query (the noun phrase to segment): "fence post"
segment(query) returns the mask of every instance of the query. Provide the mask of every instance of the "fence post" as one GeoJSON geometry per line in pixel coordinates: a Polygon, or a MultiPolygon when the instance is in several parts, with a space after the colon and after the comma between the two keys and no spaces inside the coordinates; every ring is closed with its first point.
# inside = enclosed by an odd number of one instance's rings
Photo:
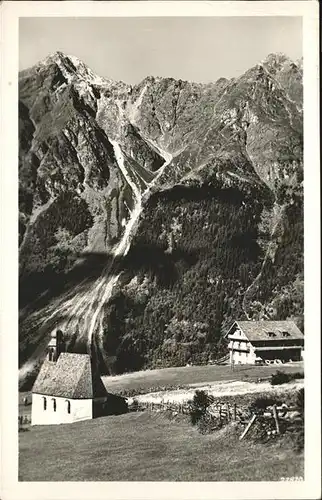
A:
{"type": "Polygon", "coordinates": [[[237,407],[236,403],[234,403],[233,408],[233,420],[236,421],[237,417],[237,407]]]}
{"type": "Polygon", "coordinates": [[[230,408],[228,403],[226,404],[227,414],[227,423],[229,423],[230,419],[230,408]]]}
{"type": "Polygon", "coordinates": [[[257,416],[258,415],[254,414],[249,422],[246,427],[239,439],[240,440],[242,440],[248,432],[254,422],[257,417],[257,416]]]}
{"type": "Polygon", "coordinates": [[[219,406],[219,420],[221,426],[222,415],[221,408],[221,403],[219,406]]]}
{"type": "Polygon", "coordinates": [[[274,404],[273,407],[273,414],[276,426],[276,431],[278,435],[280,433],[278,417],[276,408],[276,404],[274,404]]]}

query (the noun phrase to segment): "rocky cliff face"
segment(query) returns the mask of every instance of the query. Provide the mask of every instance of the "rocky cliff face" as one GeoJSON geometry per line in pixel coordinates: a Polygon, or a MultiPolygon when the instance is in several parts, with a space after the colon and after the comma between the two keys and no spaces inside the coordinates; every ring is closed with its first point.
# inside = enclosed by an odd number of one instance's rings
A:
{"type": "Polygon", "coordinates": [[[302,309],[302,130],[302,65],[280,54],[272,55],[237,79],[222,79],[207,85],[150,76],[134,87],[98,77],[77,58],[56,53],[34,67],[22,72],[19,79],[19,149],[21,361],[29,360],[24,374],[41,354],[51,329],[59,325],[68,336],[70,349],[93,349],[112,371],[121,371],[159,364],[183,363],[190,359],[217,354],[221,331],[234,316],[301,317],[302,309]],[[297,303],[291,302],[296,287],[297,303]]]}

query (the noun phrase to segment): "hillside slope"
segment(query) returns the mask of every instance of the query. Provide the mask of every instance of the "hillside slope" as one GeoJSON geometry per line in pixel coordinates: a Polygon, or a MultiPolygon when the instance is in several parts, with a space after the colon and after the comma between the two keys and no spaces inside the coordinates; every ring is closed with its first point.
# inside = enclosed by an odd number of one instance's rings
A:
{"type": "Polygon", "coordinates": [[[220,341],[222,332],[232,319],[244,317],[295,318],[300,324],[303,312],[303,256],[302,65],[291,61],[283,54],[273,54],[239,78],[228,80],[223,78],[211,84],[199,84],[168,78],[148,77],[136,86],[100,78],[75,57],[55,53],[34,67],[22,72],[19,79],[20,287],[20,352],[21,376],[26,375],[43,355],[48,336],[54,327],[59,327],[68,335],[68,349],[93,351],[109,373],[128,371],[149,367],[205,361],[220,354],[224,348],[220,341]]]}
{"type": "Polygon", "coordinates": [[[132,412],[125,415],[102,418],[67,425],[53,426],[33,426],[28,431],[19,433],[19,481],[47,481],[49,469],[52,481],[77,481],[229,481],[278,481],[282,477],[302,477],[304,468],[304,454],[295,452],[292,448],[292,442],[287,441],[267,443],[239,442],[240,429],[232,424],[214,434],[202,435],[185,419],[171,420],[161,412],[132,412]],[[234,476],[232,479],[231,468],[234,459],[234,476]]]}

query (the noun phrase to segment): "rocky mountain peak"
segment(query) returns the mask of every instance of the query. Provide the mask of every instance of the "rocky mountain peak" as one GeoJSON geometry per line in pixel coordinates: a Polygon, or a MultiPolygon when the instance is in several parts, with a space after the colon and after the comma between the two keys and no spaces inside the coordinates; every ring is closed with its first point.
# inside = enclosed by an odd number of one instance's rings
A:
{"type": "Polygon", "coordinates": [[[285,64],[291,62],[291,60],[286,54],[279,52],[277,53],[270,53],[262,62],[262,63],[272,67],[280,67],[285,64]]]}
{"type": "Polygon", "coordinates": [[[104,86],[109,86],[115,83],[113,80],[103,78],[94,73],[86,64],[75,56],[71,55],[67,55],[60,51],[56,51],[56,52],[50,55],[43,60],[40,64],[40,66],[47,66],[51,64],[57,65],[60,70],[69,83],[78,80],[82,80],[89,84],[104,86]]]}

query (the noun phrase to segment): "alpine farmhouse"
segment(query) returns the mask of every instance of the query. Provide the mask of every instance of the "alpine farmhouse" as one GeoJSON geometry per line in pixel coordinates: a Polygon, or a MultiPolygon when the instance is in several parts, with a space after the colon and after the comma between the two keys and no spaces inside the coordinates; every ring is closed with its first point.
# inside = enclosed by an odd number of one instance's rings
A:
{"type": "Polygon", "coordinates": [[[229,342],[228,346],[230,355],[230,364],[254,364],[258,362],[264,362],[268,364],[274,362],[279,362],[300,361],[304,356],[304,335],[295,324],[293,321],[235,321],[226,334],[225,337],[229,342]]]}
{"type": "Polygon", "coordinates": [[[90,355],[64,352],[64,343],[62,333],[58,331],[53,333],[47,351],[47,357],[42,365],[32,390],[32,402],[31,425],[39,425],[69,423],[90,419],[103,415],[124,413],[128,410],[125,398],[108,393],[96,368],[93,363],[90,355]]]}

